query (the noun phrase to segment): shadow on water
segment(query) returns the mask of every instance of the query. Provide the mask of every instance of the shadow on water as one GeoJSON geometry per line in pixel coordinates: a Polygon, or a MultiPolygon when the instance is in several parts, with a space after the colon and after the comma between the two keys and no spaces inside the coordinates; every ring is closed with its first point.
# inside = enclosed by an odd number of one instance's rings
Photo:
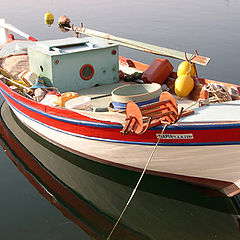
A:
{"type": "MultiPolygon", "coordinates": [[[[88,234],[95,239],[103,239],[107,237],[133,189],[140,174],[139,173],[108,166],[83,158],[59,148],[51,143],[44,140],[26,127],[16,118],[7,105],[3,104],[1,111],[0,132],[1,136],[0,143],[7,153],[9,157],[28,180],[44,197],[62,212],[64,216],[68,218],[83,229],[88,234]]],[[[136,194],[111,239],[239,239],[240,235],[239,228],[239,196],[228,198],[210,189],[201,188],[195,185],[167,178],[145,175],[136,194]]]]}

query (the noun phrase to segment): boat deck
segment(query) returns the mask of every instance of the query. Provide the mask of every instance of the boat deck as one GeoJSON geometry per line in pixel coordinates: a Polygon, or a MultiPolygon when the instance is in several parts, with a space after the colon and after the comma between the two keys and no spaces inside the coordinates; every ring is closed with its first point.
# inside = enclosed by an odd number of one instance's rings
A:
{"type": "Polygon", "coordinates": [[[194,109],[194,114],[187,117],[179,120],[181,122],[201,122],[226,121],[239,121],[240,123],[240,100],[234,100],[236,101],[232,101],[215,104],[212,104],[208,106],[199,107],[194,109]]]}
{"type": "MultiPolygon", "coordinates": [[[[185,123],[192,122],[213,122],[217,121],[221,122],[228,121],[240,121],[240,100],[231,101],[222,103],[212,104],[208,106],[199,107],[198,103],[187,98],[184,98],[178,101],[175,95],[176,103],[177,101],[179,112],[182,107],[185,109],[186,108],[194,109],[194,114],[180,119],[179,122],[185,123]]],[[[128,84],[135,84],[133,83],[120,82],[115,84],[104,85],[88,89],[83,89],[77,92],[81,96],[88,96],[92,99],[93,112],[105,112],[105,116],[116,116],[116,121],[121,123],[124,121],[124,117],[121,114],[109,111],[109,105],[111,102],[111,91],[117,87],[122,86],[128,84]]],[[[95,114],[89,112],[83,111],[77,111],[80,113],[90,117],[102,119],[103,113],[99,113],[99,117],[95,114]]],[[[106,118],[102,120],[107,120],[106,118]]]]}

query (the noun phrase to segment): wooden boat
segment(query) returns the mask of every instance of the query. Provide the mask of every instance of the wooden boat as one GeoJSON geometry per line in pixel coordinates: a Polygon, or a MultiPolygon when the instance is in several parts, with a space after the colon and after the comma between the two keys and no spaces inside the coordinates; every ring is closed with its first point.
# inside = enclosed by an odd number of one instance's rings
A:
{"type": "MultiPolygon", "coordinates": [[[[119,56],[118,44],[114,43],[110,35],[104,36],[109,40],[104,40],[91,36],[96,36],[96,32],[88,31],[84,28],[74,29],[80,33],[88,34],[92,37],[59,39],[51,41],[32,41],[29,35],[20,33],[30,40],[26,41],[15,40],[7,34],[7,29],[15,30],[10,25],[3,23],[2,28],[6,42],[2,44],[1,55],[2,63],[0,87],[0,91],[15,114],[24,124],[44,138],[62,148],[76,154],[81,157],[119,168],[140,172],[146,167],[146,174],[177,179],[212,188],[228,196],[233,196],[239,193],[239,163],[238,158],[240,138],[239,89],[238,85],[213,81],[195,76],[193,89],[189,95],[179,100],[174,92],[177,74],[171,70],[164,81],[165,87],[168,91],[163,91],[158,99],[154,94],[158,91],[151,88],[150,93],[145,85],[161,85],[151,80],[158,71],[165,73],[165,64],[156,70],[155,62],[149,66],[131,59],[119,56]],[[23,77],[18,80],[19,73],[30,68],[31,72],[37,74],[38,78],[34,86],[23,77]],[[210,98],[204,97],[203,89],[214,96],[210,98]],[[119,78],[119,70],[126,76],[125,81],[119,78]],[[230,96],[230,89],[234,89],[237,94],[230,96]],[[71,103],[69,109],[64,105],[66,100],[71,103]],[[153,146],[159,146],[156,150],[152,156],[153,146]],[[119,93],[119,89],[126,89],[127,95],[124,94],[125,90],[119,93]],[[80,108],[75,109],[76,99],[80,108]],[[35,89],[41,92],[37,97],[35,89]],[[142,91],[137,91],[139,84],[142,91]],[[7,69],[12,63],[12,69],[7,69]],[[135,79],[131,83],[128,79],[135,79]],[[134,92],[127,92],[131,88],[134,92]],[[213,100],[215,104],[208,104],[213,100]],[[45,94],[43,100],[41,93],[45,94]],[[143,76],[149,76],[145,80],[143,76]],[[150,162],[146,165],[148,158],[150,162]],[[82,97],[87,96],[87,100],[82,97]]],[[[142,48],[138,43],[136,48],[149,52],[158,53],[159,48],[146,45],[142,48]]],[[[193,54],[192,59],[195,63],[206,64],[209,59],[193,54]]],[[[170,56],[181,58],[178,53],[170,56]]],[[[127,46],[134,46],[132,42],[128,42],[127,46]]],[[[122,43],[124,39],[120,39],[116,43],[122,43]]]]}
{"type": "MultiPolygon", "coordinates": [[[[98,163],[68,152],[43,139],[37,134],[31,131],[18,120],[5,101],[1,108],[0,123],[0,145],[19,170],[38,191],[42,195],[68,218],[95,239],[106,239],[125,202],[129,195],[139,173],[98,163]]],[[[110,239],[140,239],[176,239],[176,237],[187,240],[198,239],[212,240],[213,236],[218,239],[239,239],[238,221],[239,217],[239,194],[233,197],[221,196],[214,189],[201,187],[178,180],[159,176],[153,176],[148,174],[143,179],[136,195],[121,222],[110,239]]],[[[25,211],[24,208],[18,211],[25,211]]]]}

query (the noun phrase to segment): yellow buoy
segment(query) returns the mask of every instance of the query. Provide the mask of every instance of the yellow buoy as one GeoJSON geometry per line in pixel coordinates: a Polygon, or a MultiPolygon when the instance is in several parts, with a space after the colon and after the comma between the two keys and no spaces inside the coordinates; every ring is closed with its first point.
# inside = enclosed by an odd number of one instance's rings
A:
{"type": "Polygon", "coordinates": [[[47,12],[44,17],[45,25],[46,23],[49,27],[53,24],[54,20],[54,17],[52,13],[48,11],[47,12]]]}
{"type": "Polygon", "coordinates": [[[186,75],[182,75],[178,77],[175,82],[175,92],[178,97],[178,99],[180,99],[189,95],[189,94],[192,90],[194,86],[194,82],[192,78],[190,76],[186,75]]]}
{"type": "Polygon", "coordinates": [[[194,64],[191,63],[187,61],[183,61],[185,62],[180,63],[178,67],[177,74],[178,77],[182,75],[189,75],[190,77],[194,77],[196,74],[195,68],[194,64]]]}

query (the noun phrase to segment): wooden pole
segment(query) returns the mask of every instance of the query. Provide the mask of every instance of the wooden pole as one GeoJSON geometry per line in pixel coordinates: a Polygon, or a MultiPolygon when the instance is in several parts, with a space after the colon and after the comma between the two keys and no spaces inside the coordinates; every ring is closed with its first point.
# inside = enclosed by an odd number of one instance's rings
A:
{"type": "Polygon", "coordinates": [[[5,79],[9,81],[15,85],[23,88],[29,91],[32,91],[32,89],[28,87],[13,80],[6,77],[4,77],[5,79]]]}
{"type": "Polygon", "coordinates": [[[193,63],[202,65],[206,66],[210,60],[210,58],[201,56],[194,54],[186,53],[181,51],[165,48],[150,44],[128,39],[115,36],[102,32],[81,27],[75,27],[71,28],[65,28],[69,30],[75,31],[78,33],[84,34],[90,36],[106,39],[114,43],[116,43],[123,46],[131,48],[150,53],[165,56],[174,58],[182,60],[185,60],[185,54],[189,60],[193,63]]]}

